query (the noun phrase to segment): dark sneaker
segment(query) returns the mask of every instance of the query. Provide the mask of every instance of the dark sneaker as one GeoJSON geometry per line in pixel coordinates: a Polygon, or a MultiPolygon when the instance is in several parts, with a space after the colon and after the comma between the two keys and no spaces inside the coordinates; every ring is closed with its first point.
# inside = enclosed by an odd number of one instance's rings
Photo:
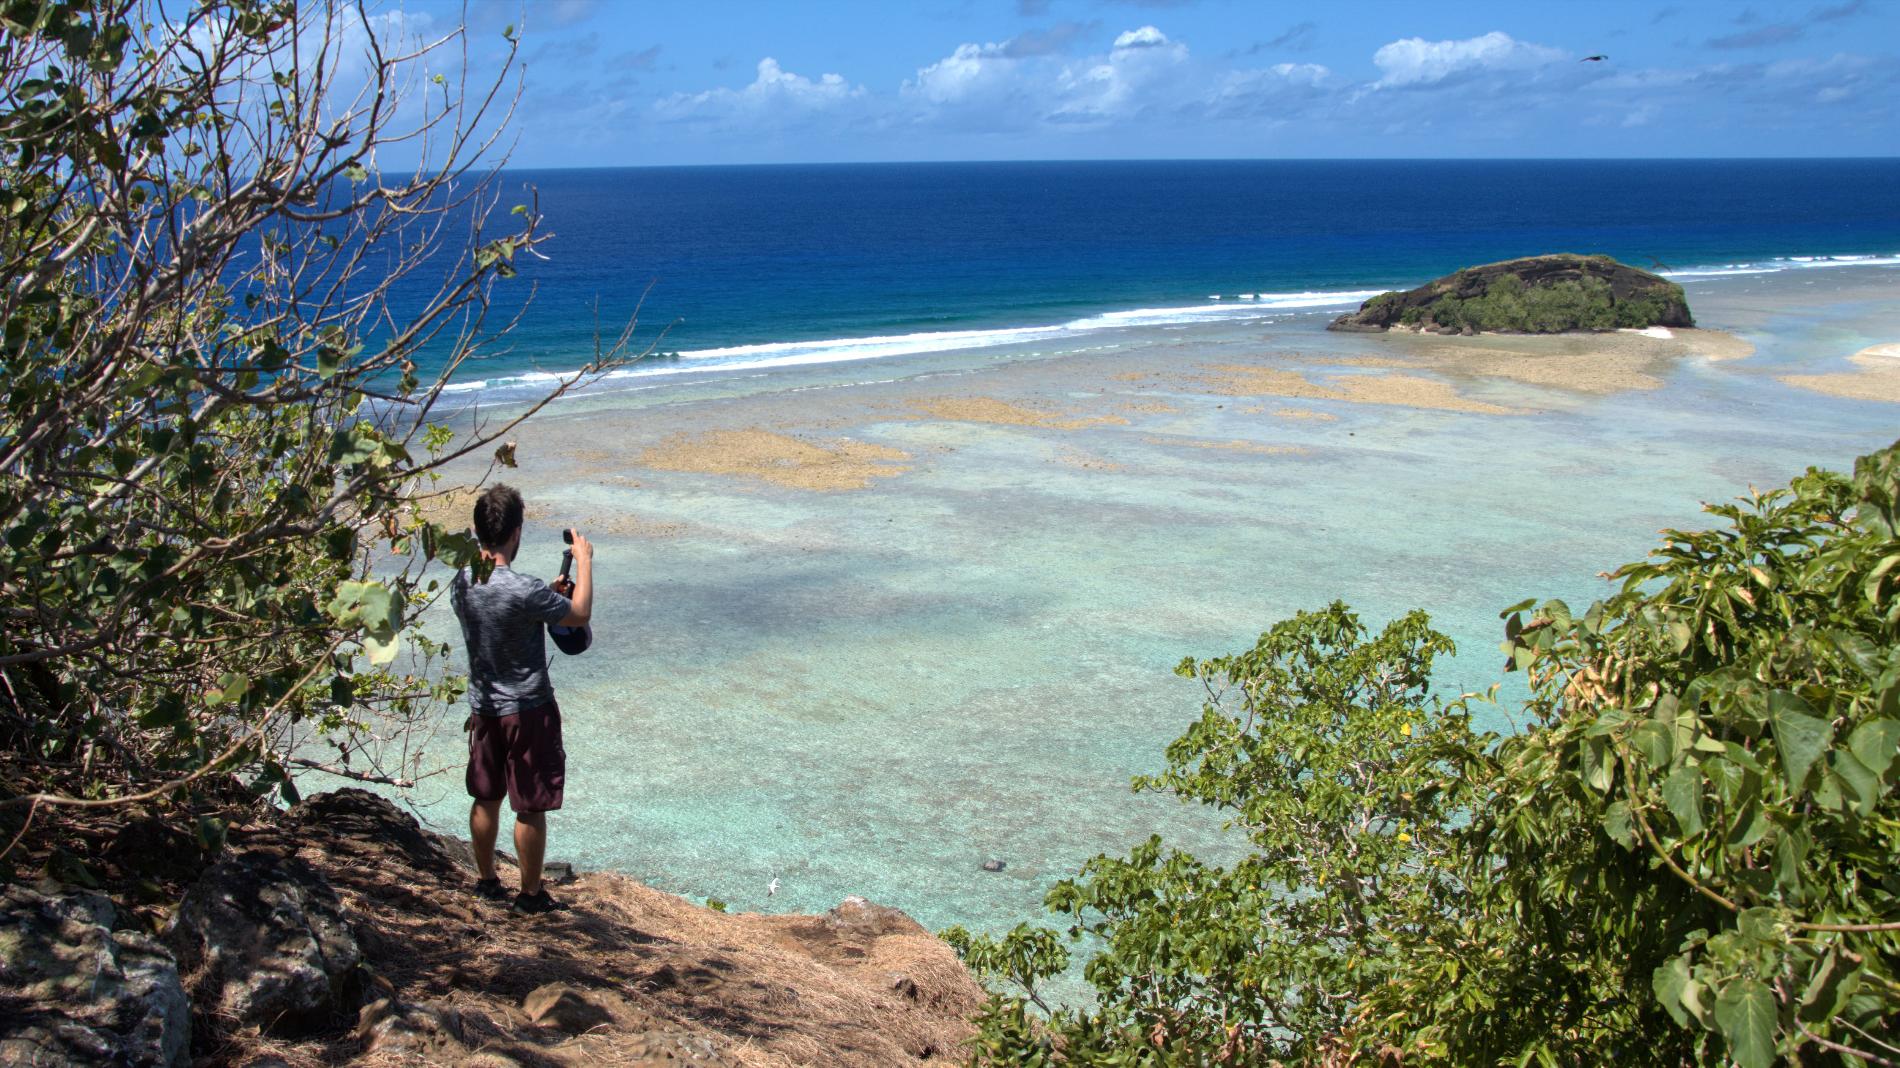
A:
{"type": "Polygon", "coordinates": [[[534,915],[564,910],[565,906],[553,899],[544,886],[534,894],[516,894],[512,908],[513,912],[520,915],[534,915]]]}
{"type": "Polygon", "coordinates": [[[498,878],[478,879],[475,885],[475,892],[478,897],[488,902],[502,903],[509,900],[509,895],[498,878]]]}

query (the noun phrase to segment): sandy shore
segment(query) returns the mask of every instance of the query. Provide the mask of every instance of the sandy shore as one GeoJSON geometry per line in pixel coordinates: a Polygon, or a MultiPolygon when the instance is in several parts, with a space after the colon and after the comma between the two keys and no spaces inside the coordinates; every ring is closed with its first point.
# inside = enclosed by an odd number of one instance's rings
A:
{"type": "Polygon", "coordinates": [[[1720,330],[1682,329],[1544,336],[1495,334],[1470,337],[1407,333],[1386,334],[1383,353],[1366,361],[1367,365],[1412,366],[1462,378],[1495,378],[1579,393],[1601,395],[1661,388],[1672,365],[1686,358],[1730,360],[1751,356],[1755,347],[1746,340],[1720,330]]]}
{"type": "Polygon", "coordinates": [[[1872,345],[1848,358],[1857,370],[1843,373],[1810,375],[1783,375],[1778,379],[1786,384],[1845,398],[1900,403],[1900,342],[1872,345]]]}

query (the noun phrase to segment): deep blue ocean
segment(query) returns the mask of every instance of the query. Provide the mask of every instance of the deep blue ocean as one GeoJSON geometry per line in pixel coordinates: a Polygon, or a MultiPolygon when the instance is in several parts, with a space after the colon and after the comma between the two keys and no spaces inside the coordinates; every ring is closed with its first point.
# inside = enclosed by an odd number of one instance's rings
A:
{"type": "Polygon", "coordinates": [[[573,368],[641,304],[639,339],[683,355],[670,370],[825,362],[1064,337],[1107,326],[1244,317],[1352,305],[1372,291],[1412,286],[1465,265],[1545,252],[1599,253],[1676,275],[1821,268],[1843,257],[1900,258],[1900,159],[1869,160],[1344,161],[1019,162],[654,168],[504,172],[499,189],[502,212],[534,190],[554,237],[500,294],[505,310],[535,288],[533,300],[506,350],[462,369],[462,388],[573,368]]]}

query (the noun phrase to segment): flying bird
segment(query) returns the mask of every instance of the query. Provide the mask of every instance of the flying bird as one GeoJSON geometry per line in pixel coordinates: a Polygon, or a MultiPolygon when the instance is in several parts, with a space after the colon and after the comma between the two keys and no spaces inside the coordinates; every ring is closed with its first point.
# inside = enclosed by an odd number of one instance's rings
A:
{"type": "Polygon", "coordinates": [[[1584,57],[1579,62],[1601,62],[1607,60],[1609,56],[1602,54],[1593,55],[1584,57]]]}

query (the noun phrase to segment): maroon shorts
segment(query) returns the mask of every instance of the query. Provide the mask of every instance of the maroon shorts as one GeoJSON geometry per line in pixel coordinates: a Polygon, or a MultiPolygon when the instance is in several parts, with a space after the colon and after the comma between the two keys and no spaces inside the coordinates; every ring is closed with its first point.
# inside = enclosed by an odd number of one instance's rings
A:
{"type": "Polygon", "coordinates": [[[479,800],[498,801],[505,793],[515,813],[534,813],[561,809],[565,774],[565,757],[558,704],[552,703],[506,716],[471,715],[466,725],[470,746],[466,780],[468,795],[479,800]]]}

